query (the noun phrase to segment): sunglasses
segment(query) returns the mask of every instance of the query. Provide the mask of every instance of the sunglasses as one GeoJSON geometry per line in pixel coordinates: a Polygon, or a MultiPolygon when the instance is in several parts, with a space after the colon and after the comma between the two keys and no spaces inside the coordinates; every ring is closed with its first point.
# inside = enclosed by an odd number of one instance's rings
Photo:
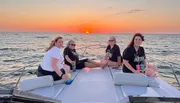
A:
{"type": "Polygon", "coordinates": [[[72,46],[76,46],[76,44],[69,44],[72,46]]]}
{"type": "Polygon", "coordinates": [[[115,40],[108,40],[109,42],[113,42],[115,40]]]}

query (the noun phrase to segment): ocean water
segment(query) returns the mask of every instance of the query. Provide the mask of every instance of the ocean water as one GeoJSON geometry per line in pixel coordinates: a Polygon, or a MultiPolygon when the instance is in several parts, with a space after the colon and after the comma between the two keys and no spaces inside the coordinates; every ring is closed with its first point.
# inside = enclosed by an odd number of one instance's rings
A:
{"type": "MultiPolygon", "coordinates": [[[[87,35],[79,34],[47,33],[13,33],[1,32],[0,35],[0,76],[23,67],[26,66],[26,69],[23,78],[30,78],[35,76],[34,73],[40,63],[45,52],[45,49],[50,42],[52,38],[59,35],[64,38],[64,48],[69,39],[75,40],[77,45],[77,51],[81,56],[83,58],[102,59],[105,54],[105,50],[107,43],[107,38],[112,35],[116,37],[117,43],[120,47],[121,53],[122,54],[124,49],[126,48],[131,39],[133,35],[121,34],[108,34],[110,35],[96,34],[87,35]]],[[[158,73],[159,77],[163,79],[172,85],[177,87],[177,83],[171,70],[170,65],[171,65],[179,79],[180,75],[180,35],[170,35],[163,34],[159,35],[151,34],[147,34],[143,36],[145,36],[145,40],[142,45],[144,46],[148,63],[156,65],[158,68],[158,73]]],[[[11,87],[15,84],[21,72],[19,71],[2,78],[1,79],[0,86],[11,87]]],[[[62,50],[63,52],[63,47],[62,50]]]]}

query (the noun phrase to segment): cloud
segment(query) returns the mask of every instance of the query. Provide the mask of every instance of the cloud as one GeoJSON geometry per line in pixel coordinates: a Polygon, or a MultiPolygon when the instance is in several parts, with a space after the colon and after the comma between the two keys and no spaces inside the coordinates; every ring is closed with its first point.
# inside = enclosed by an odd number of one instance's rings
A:
{"type": "Polygon", "coordinates": [[[127,12],[128,13],[135,13],[145,11],[145,9],[133,9],[127,12]]]}
{"type": "Polygon", "coordinates": [[[130,9],[132,10],[121,12],[117,12],[115,15],[128,14],[141,12],[147,11],[144,9],[130,9]]]}
{"type": "Polygon", "coordinates": [[[112,9],[114,7],[108,7],[108,9],[112,9]]]}

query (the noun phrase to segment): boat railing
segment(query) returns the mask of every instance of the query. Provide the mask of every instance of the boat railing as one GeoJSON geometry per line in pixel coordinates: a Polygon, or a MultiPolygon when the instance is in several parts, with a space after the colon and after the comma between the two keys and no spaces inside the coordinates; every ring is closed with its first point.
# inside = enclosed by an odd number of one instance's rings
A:
{"type": "MultiPolygon", "coordinates": [[[[14,87],[10,89],[17,89],[19,83],[21,79],[21,78],[24,74],[25,69],[31,65],[33,64],[29,64],[27,65],[22,67],[18,69],[12,71],[4,74],[0,76],[0,79],[2,79],[8,76],[17,72],[21,72],[16,82],[15,81],[15,86],[12,86],[14,87]]],[[[2,84],[0,85],[5,86],[7,84],[2,84]]]]}
{"type": "Polygon", "coordinates": [[[180,68],[178,66],[174,65],[173,66],[171,62],[170,62],[159,60],[155,58],[151,58],[153,57],[150,58],[156,61],[160,61],[158,62],[164,63],[168,65],[169,65],[170,68],[174,76],[179,87],[180,87],[180,83],[178,78],[175,72],[174,68],[180,68]]]}
{"type": "Polygon", "coordinates": [[[9,89],[0,89],[0,102],[11,103],[11,102],[14,103],[18,102],[19,103],[19,102],[26,103],[24,102],[32,103],[30,102],[35,103],[62,103],[62,101],[60,100],[55,99],[43,96],[30,93],[31,92],[22,91],[18,89],[18,85],[20,81],[22,76],[23,76],[25,69],[26,68],[30,65],[32,65],[33,64],[29,64],[29,65],[27,65],[21,68],[5,74],[1,76],[0,77],[1,80],[2,78],[14,73],[17,72],[21,71],[21,74],[19,76],[17,81],[13,87],[9,89]]]}
{"type": "Polygon", "coordinates": [[[89,46],[84,46],[76,49],[76,50],[83,49],[84,49],[82,53],[83,54],[78,55],[82,57],[83,57],[85,53],[89,47],[97,46],[99,45],[87,45],[89,46]]]}

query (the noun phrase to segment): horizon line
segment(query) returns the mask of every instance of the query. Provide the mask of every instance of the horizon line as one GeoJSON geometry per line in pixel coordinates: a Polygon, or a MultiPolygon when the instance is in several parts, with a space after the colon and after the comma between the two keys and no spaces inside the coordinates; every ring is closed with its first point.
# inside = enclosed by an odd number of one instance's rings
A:
{"type": "Polygon", "coordinates": [[[180,36],[180,33],[176,33],[175,31],[175,33],[165,32],[116,32],[102,33],[99,32],[95,33],[97,32],[91,33],[87,33],[89,34],[77,32],[55,32],[51,31],[53,32],[48,31],[50,32],[36,31],[0,31],[0,33],[56,33],[71,34],[82,34],[91,35],[104,34],[105,35],[110,34],[108,35],[112,34],[110,35],[117,34],[121,35],[124,34],[131,35],[137,33],[145,34],[146,35],[151,34],[155,35],[153,34],[169,34],[173,35],[174,34],[178,35],[179,34],[180,36]]]}

